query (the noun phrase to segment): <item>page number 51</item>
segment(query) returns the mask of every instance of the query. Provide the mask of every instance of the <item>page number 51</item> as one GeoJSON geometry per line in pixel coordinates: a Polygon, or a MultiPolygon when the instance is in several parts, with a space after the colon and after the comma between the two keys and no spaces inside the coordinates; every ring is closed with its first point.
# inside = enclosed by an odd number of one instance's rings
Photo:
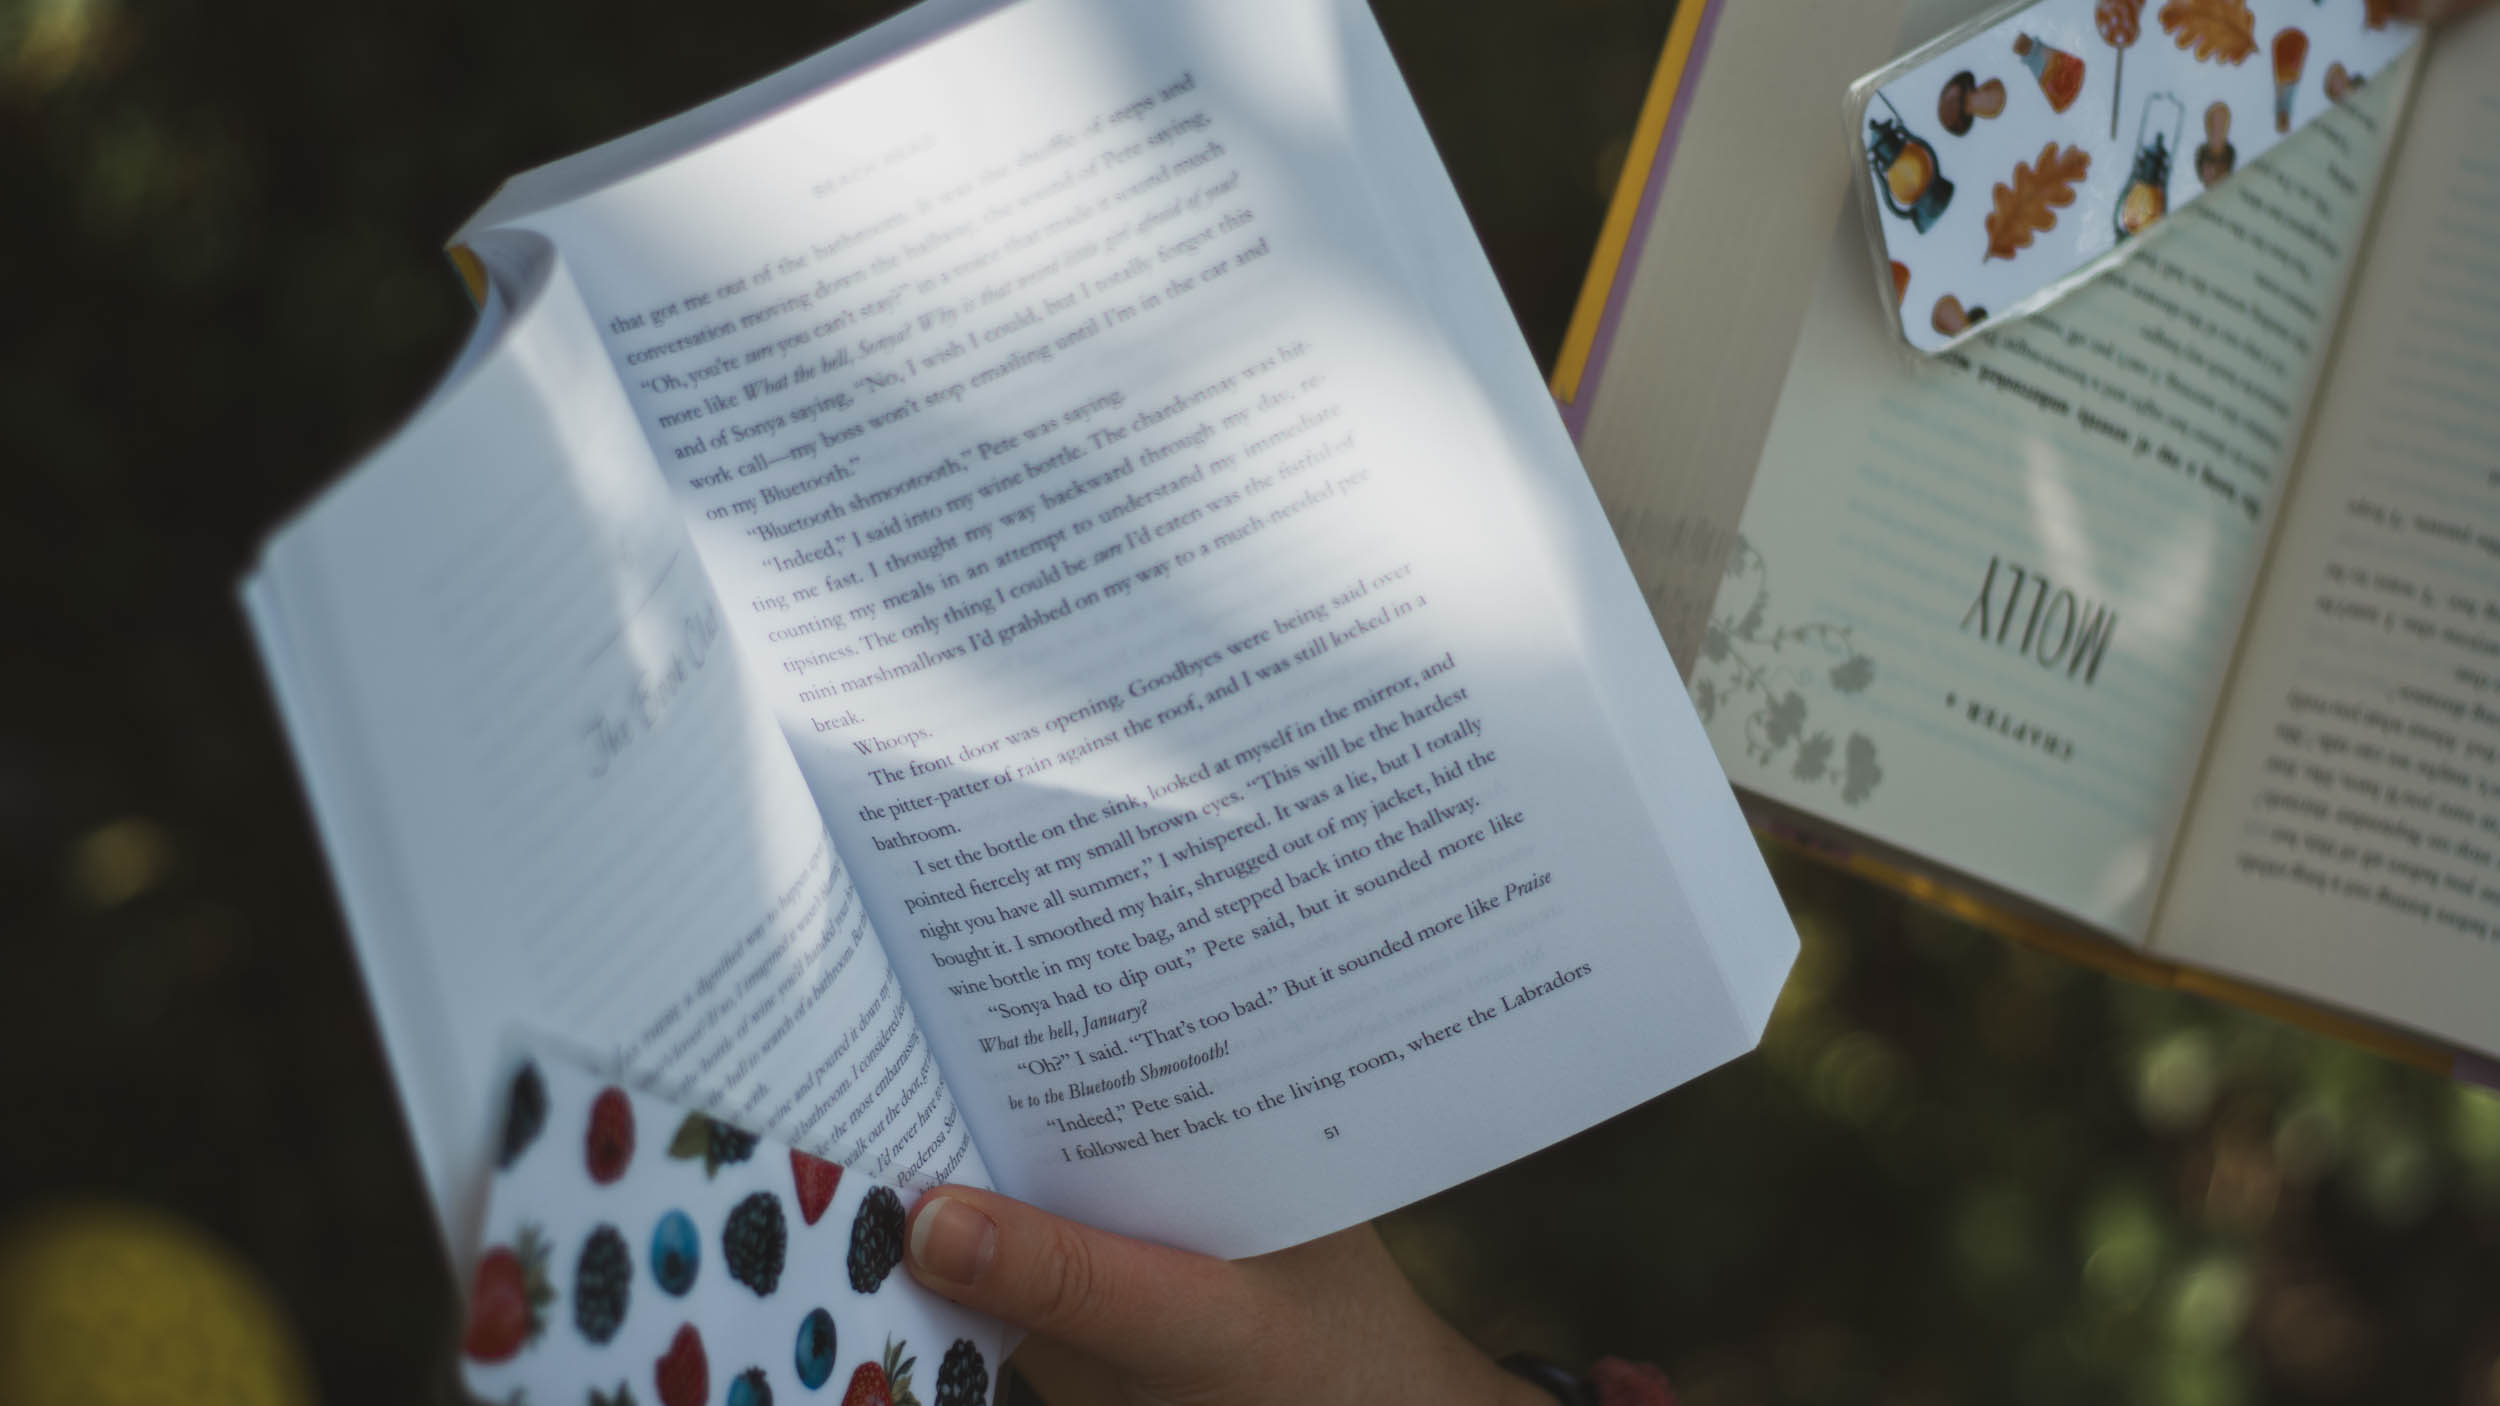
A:
{"type": "Polygon", "coordinates": [[[1337,1139],[1340,1135],[1339,1127],[1330,1125],[1322,1129],[1324,1139],[1329,1140],[1337,1139]]]}

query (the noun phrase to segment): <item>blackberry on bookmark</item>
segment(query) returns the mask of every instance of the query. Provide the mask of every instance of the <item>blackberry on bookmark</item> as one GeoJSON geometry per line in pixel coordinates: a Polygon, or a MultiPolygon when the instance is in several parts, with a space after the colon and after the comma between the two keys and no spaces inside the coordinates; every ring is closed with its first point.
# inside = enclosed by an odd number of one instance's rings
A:
{"type": "Polygon", "coordinates": [[[773,1394],[768,1380],[760,1367],[750,1367],[733,1379],[727,1392],[725,1406],[772,1406],[773,1394]]]}
{"type": "Polygon", "coordinates": [[[667,1155],[673,1159],[703,1161],[707,1179],[722,1166],[746,1161],[753,1153],[757,1144],[756,1136],[699,1113],[688,1115],[675,1132],[667,1149],[667,1155]]]}
{"type": "Polygon", "coordinates": [[[751,1157],[758,1143],[758,1136],[714,1120],[712,1124],[711,1139],[710,1166],[724,1165],[743,1162],[751,1157]]]}
{"type": "Polygon", "coordinates": [[[584,1243],[576,1265],[573,1298],[574,1320],[582,1335],[594,1344],[606,1344],[621,1326],[629,1303],[632,1266],[625,1240],[613,1225],[599,1225],[584,1243]]]}
{"type": "Polygon", "coordinates": [[[543,1078],[534,1062],[526,1063],[514,1076],[506,1101],[505,1120],[498,1149],[497,1164],[500,1169],[509,1169],[537,1138],[544,1125],[548,1111],[547,1094],[543,1078]]]}
{"type": "Polygon", "coordinates": [[[910,1374],[916,1359],[903,1356],[904,1348],[900,1342],[889,1339],[880,1362],[862,1362],[855,1370],[843,1396],[841,1406],[920,1406],[911,1391],[910,1374]]]}
{"type": "Polygon", "coordinates": [[[787,1238],[786,1220],[776,1194],[760,1190],[742,1199],[730,1212],[722,1232],[722,1247],[729,1274],[761,1297],[773,1293],[784,1267],[787,1238]]]}
{"type": "Polygon", "coordinates": [[[794,1367],[802,1385],[812,1391],[820,1388],[829,1380],[837,1361],[838,1337],[834,1320],[826,1309],[819,1307],[808,1313],[801,1323],[794,1349],[794,1367]]]}
{"type": "Polygon", "coordinates": [[[855,1216],[847,1259],[848,1277],[853,1288],[860,1293],[874,1293],[903,1258],[905,1212],[898,1196],[890,1188],[879,1186],[868,1192],[855,1216]]]}
{"type": "Polygon", "coordinates": [[[957,1339],[947,1351],[938,1374],[933,1406],[986,1406],[989,1384],[988,1369],[976,1344],[971,1339],[957,1339]]]}

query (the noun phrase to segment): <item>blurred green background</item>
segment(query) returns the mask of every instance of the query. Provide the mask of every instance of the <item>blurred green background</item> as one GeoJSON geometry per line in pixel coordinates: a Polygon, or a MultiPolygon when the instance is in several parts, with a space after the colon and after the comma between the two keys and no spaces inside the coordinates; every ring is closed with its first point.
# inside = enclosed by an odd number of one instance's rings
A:
{"type": "MultiPolygon", "coordinates": [[[[455,1307],[312,835],[233,605],[232,586],[267,528],[392,426],[447,363],[469,315],[437,242],[502,176],[677,110],[825,45],[896,6],[768,0],[696,11],[642,0],[346,7],[279,0],[0,0],[1,416],[10,467],[0,540],[11,609],[0,753],[7,1018],[0,1021],[0,1398],[34,1401],[441,1401],[455,1307]]],[[[1430,1297],[1489,1349],[1654,1358],[1694,1406],[1794,1403],[2500,1403],[2500,1100],[2202,1000],[2134,988],[1984,936],[1845,877],[1780,856],[1806,948],[1763,1051],[1572,1142],[1395,1216],[1383,1227],[1430,1297]]],[[[1534,348],[1554,354],[1672,6],[1669,0],[1379,0],[1377,7],[1534,348]]]]}

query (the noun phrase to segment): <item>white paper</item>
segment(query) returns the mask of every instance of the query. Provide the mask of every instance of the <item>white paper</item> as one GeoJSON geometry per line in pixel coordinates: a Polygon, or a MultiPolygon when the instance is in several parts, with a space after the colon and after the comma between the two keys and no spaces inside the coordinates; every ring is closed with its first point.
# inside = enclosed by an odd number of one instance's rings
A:
{"type": "Polygon", "coordinates": [[[462,383],[273,541],[252,591],[316,797],[429,1188],[454,1245],[463,1245],[485,1175],[495,1069],[516,1029],[543,1031],[610,1058],[633,1081],[851,1164],[930,1180],[984,1175],[909,1017],[785,745],[741,678],[714,594],[675,517],[567,278],[553,268],[462,383]]]}
{"type": "Polygon", "coordinates": [[[1424,147],[1367,16],[1344,5],[1103,5],[1034,0],[640,179],[533,220],[573,266],[740,639],[1005,1188],[1106,1225],[1232,1254],[1272,1248],[1358,1220],[1564,1136],[1750,1046],[1794,942],[1514,337],[1424,147]]]}
{"type": "Polygon", "coordinates": [[[2373,1014],[2489,1053],[2500,1044],[2500,754],[2494,751],[2500,696],[2500,530],[2488,506],[2500,439],[2500,191],[2486,137],[2500,127],[2500,14],[2480,14],[2439,35],[2430,54],[2302,469],[2155,933],[2161,951],[2373,1014]]]}

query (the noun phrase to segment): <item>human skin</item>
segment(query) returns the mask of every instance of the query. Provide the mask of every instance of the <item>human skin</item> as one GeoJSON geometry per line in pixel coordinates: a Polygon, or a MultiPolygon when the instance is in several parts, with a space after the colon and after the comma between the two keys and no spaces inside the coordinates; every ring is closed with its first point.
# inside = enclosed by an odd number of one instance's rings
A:
{"type": "Polygon", "coordinates": [[[1193,1406],[1297,1406],[1412,1401],[1467,1406],[1552,1406],[1545,1392],[1500,1368],[1424,1305],[1368,1224],[1266,1256],[1229,1262],[1095,1230],[988,1192],[947,1186],[923,1197],[909,1220],[907,1267],[920,1283],[944,1297],[1029,1330],[1013,1361],[1053,1406],[1095,1402],[1193,1406]]]}

